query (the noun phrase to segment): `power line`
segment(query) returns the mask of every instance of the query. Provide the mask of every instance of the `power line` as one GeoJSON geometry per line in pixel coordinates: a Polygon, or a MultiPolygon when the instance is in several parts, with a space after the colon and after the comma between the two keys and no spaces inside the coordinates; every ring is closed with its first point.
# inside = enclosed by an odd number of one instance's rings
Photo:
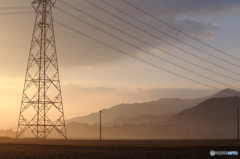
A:
{"type": "MultiPolygon", "coordinates": [[[[198,18],[193,16],[193,15],[188,14],[187,12],[182,9],[181,9],[178,7],[174,5],[169,3],[169,2],[164,1],[166,0],[159,0],[162,2],[176,9],[177,9],[185,14],[187,14],[187,15],[192,17],[202,22],[204,22],[202,20],[198,18]]],[[[218,28],[220,31],[238,40],[239,42],[240,40],[240,38],[237,37],[232,34],[229,33],[225,31],[220,28],[218,28]]],[[[224,39],[230,43],[235,44],[233,45],[240,46],[236,44],[231,42],[228,40],[224,38],[221,39],[224,39]]],[[[148,4],[152,6],[156,7],[155,5],[151,5],[151,3],[147,2],[143,0],[141,0],[148,4]]],[[[219,36],[215,35],[216,36],[220,38],[219,36]]],[[[161,8],[157,7],[158,8],[160,9],[161,8]]]]}
{"type": "Polygon", "coordinates": [[[89,26],[106,34],[109,36],[114,38],[122,42],[135,48],[136,49],[137,49],[146,53],[147,54],[159,59],[177,67],[194,74],[200,76],[204,78],[212,81],[223,85],[228,87],[233,88],[238,90],[238,88],[221,82],[219,81],[206,76],[198,73],[187,68],[181,66],[175,63],[161,57],[151,53],[139,47],[124,40],[114,35],[109,33],[110,32],[104,31],[104,30],[97,27],[77,17],[65,11],[64,10],[57,7],[54,7],[58,10],[75,19],[76,19],[81,22],[89,26]]]}
{"type": "MultiPolygon", "coordinates": [[[[173,29],[177,31],[194,40],[204,45],[209,47],[210,48],[223,54],[236,60],[236,59],[240,61],[240,59],[229,54],[220,50],[221,49],[218,49],[196,38],[195,38],[192,36],[173,26],[156,17],[141,9],[130,3],[125,0],[122,0],[122,1],[136,9],[151,17],[156,20],[160,22],[173,29]]],[[[220,60],[230,64],[236,66],[240,68],[240,66],[234,64],[218,57],[210,54],[208,55],[216,58],[220,60]]],[[[99,0],[101,1],[103,0],[99,0]]]]}
{"type": "Polygon", "coordinates": [[[32,6],[21,6],[19,7],[0,7],[0,10],[12,10],[25,9],[30,9],[31,8],[32,10],[32,6]]]}
{"type": "Polygon", "coordinates": [[[213,113],[218,112],[231,110],[235,110],[237,108],[231,108],[227,109],[223,109],[215,111],[201,112],[192,113],[188,113],[176,114],[177,116],[180,115],[180,116],[183,115],[187,115],[200,114],[213,113]]]}
{"type": "MultiPolygon", "coordinates": [[[[175,116],[188,115],[203,114],[212,113],[224,111],[230,110],[234,110],[237,108],[227,108],[229,109],[224,109],[213,111],[198,112],[192,113],[187,113],[175,114],[175,116]]],[[[158,114],[150,113],[152,114],[137,113],[129,113],[119,112],[105,111],[101,111],[104,112],[117,114],[121,114],[136,115],[173,115],[171,114],[158,114]]]]}
{"type": "MultiPolygon", "coordinates": [[[[209,125],[222,124],[237,123],[235,122],[226,122],[222,123],[209,123],[205,124],[207,123],[199,124],[179,124],[181,125],[175,124],[168,124],[158,125],[160,124],[152,125],[149,124],[145,125],[135,125],[138,126],[194,126],[205,125],[209,125]]],[[[174,116],[183,115],[188,115],[192,114],[190,115],[197,114],[210,113],[222,111],[231,110],[235,109],[237,108],[234,108],[230,109],[224,109],[216,111],[202,112],[195,113],[181,114],[177,114],[174,116]]],[[[123,113],[117,112],[105,111],[101,111],[104,112],[118,114],[123,114],[138,115],[155,115],[153,114],[139,114],[123,113]]],[[[161,115],[163,114],[158,114],[161,115]]]]}
{"type": "MultiPolygon", "coordinates": [[[[172,124],[170,125],[165,124],[161,125],[151,125],[147,124],[149,125],[143,125],[146,126],[188,126],[203,125],[207,125],[220,124],[235,123],[237,122],[226,122],[224,123],[216,123],[200,124],[189,124],[173,125],[172,124]]],[[[138,115],[155,115],[153,114],[140,114],[124,113],[117,112],[105,111],[101,111],[104,112],[118,114],[123,114],[138,115]]],[[[221,109],[223,110],[215,111],[204,112],[194,113],[188,113],[191,114],[196,114],[209,113],[222,111],[229,110],[231,109],[221,109]]],[[[179,115],[181,114],[177,114],[175,116],[179,115]]],[[[139,126],[143,126],[141,125],[136,125],[139,126]]],[[[161,115],[163,114],[158,114],[161,115]]],[[[233,110],[232,108],[231,110],[233,110]]]]}
{"type": "Polygon", "coordinates": [[[1,12],[0,15],[10,15],[19,14],[23,14],[36,13],[33,11],[23,11],[19,12],[1,12]]]}
{"type": "MultiPolygon", "coordinates": [[[[209,123],[205,124],[207,123],[199,124],[179,124],[181,125],[176,124],[172,124],[166,125],[168,124],[158,125],[143,125],[146,126],[196,126],[205,125],[209,125],[224,124],[229,124],[233,123],[232,124],[237,122],[223,122],[221,123],[209,123]]],[[[141,125],[136,125],[139,126],[143,126],[141,125]]]]}
{"type": "MultiPolygon", "coordinates": [[[[218,67],[227,71],[235,74],[240,76],[240,74],[239,73],[214,63],[209,60],[203,58],[188,51],[183,49],[182,48],[170,43],[147,31],[131,23],[116,15],[104,9],[93,3],[86,0],[83,1],[85,1],[91,5],[101,10],[118,19],[139,30],[153,37],[170,45],[175,47],[180,50],[183,51],[188,54],[204,61],[218,67]]],[[[125,11],[120,10],[117,8],[105,2],[102,3],[105,3],[111,7],[128,16],[133,18],[138,21],[143,23],[150,27],[152,27],[152,26],[133,17],[127,13],[123,12],[125,11]]],[[[172,38],[176,38],[170,35],[168,36],[171,36],[172,38]]],[[[167,35],[169,34],[165,33],[163,34],[167,35]]],[[[99,0],[101,1],[103,0],[99,0]]],[[[177,38],[176,40],[178,40],[177,38]]],[[[60,1],[61,3],[61,0],[60,1]]]]}
{"type": "Polygon", "coordinates": [[[79,115],[91,113],[98,113],[96,112],[82,112],[84,113],[80,113],[68,114],[65,113],[65,115],[79,115]]]}
{"type": "MultiPolygon", "coordinates": [[[[218,88],[204,83],[198,81],[187,77],[176,73],[168,70],[166,69],[151,63],[134,56],[127,53],[110,45],[105,43],[90,36],[84,33],[70,27],[58,21],[54,20],[54,22],[55,22],[59,25],[76,33],[92,40],[105,46],[113,50],[114,50],[119,53],[123,54],[132,58],[146,64],[156,68],[158,69],[169,73],[182,78],[204,86],[218,90],[219,90],[223,91],[222,90],[218,88]]],[[[226,90],[223,90],[224,91],[231,94],[235,95],[235,94],[226,90]]]]}
{"type": "MultiPolygon", "coordinates": [[[[167,4],[172,7],[179,10],[185,14],[187,14],[187,15],[192,17],[198,20],[199,21],[203,22],[203,21],[195,17],[194,17],[186,12],[178,8],[177,7],[170,4],[166,2],[164,2],[163,0],[158,2],[162,2],[166,4],[167,4]]],[[[153,8],[160,10],[166,13],[171,14],[171,13],[164,10],[159,7],[156,6],[151,3],[143,0],[141,1],[148,5],[152,7],[153,8]]],[[[218,37],[218,38],[223,40],[226,41],[231,44],[239,47],[239,45],[235,43],[234,43],[231,41],[225,38],[221,37],[217,35],[213,35],[217,37],[218,37]]],[[[185,22],[188,23],[188,24],[201,29],[201,27],[200,27],[194,23],[191,23],[188,21],[185,22]]],[[[217,29],[219,30],[227,34],[227,33],[219,28],[217,29]]]]}
{"type": "MultiPolygon", "coordinates": [[[[184,44],[201,52],[205,54],[210,56],[227,63],[229,64],[240,68],[240,66],[223,59],[213,55],[192,45],[190,45],[190,44],[183,41],[169,34],[167,34],[167,33],[160,30],[155,27],[152,27],[154,26],[148,24],[148,23],[143,22],[143,21],[138,19],[131,15],[121,10],[106,2],[102,0],[100,0],[100,1],[109,6],[130,17],[141,23],[142,23],[155,30],[161,33],[174,39],[175,40],[176,40],[184,44]]],[[[174,45],[168,42],[164,41],[165,42],[172,46],[173,46],[181,50],[183,50],[182,48],[174,46],[174,45]]],[[[191,53],[190,53],[187,51],[188,53],[196,57],[196,55],[194,55],[191,53]]],[[[89,0],[84,0],[87,1],[90,3],[92,3],[88,1],[89,0]]],[[[184,51],[185,53],[186,51],[186,50],[184,51]]],[[[133,7],[136,8],[138,7],[133,7]]],[[[144,10],[143,12],[145,13],[144,10]]],[[[152,33],[151,35],[153,35],[152,33]]],[[[163,41],[162,39],[161,41],[163,41]]]]}
{"type": "MultiPolygon", "coordinates": [[[[98,113],[96,112],[85,112],[81,113],[67,114],[65,112],[65,115],[79,115],[93,113],[98,113]]],[[[20,115],[18,114],[12,113],[0,112],[0,114],[9,115],[20,115]]],[[[57,115],[48,115],[51,116],[59,116],[57,115]]],[[[29,114],[30,115],[24,115],[27,116],[33,116],[29,114]]]]}
{"type": "MultiPolygon", "coordinates": [[[[205,86],[209,86],[208,87],[220,90],[221,89],[219,89],[215,87],[213,87],[209,85],[205,84],[195,80],[193,80],[189,78],[175,73],[167,70],[163,68],[161,68],[157,66],[146,61],[140,59],[136,57],[132,56],[128,54],[128,56],[132,57],[141,61],[147,64],[149,64],[153,66],[161,69],[170,73],[174,74],[178,76],[192,81],[205,86]]],[[[120,52],[122,51],[117,49],[115,48],[114,48],[116,51],[120,52]]],[[[109,44],[108,46],[110,46],[109,44]]],[[[111,46],[110,48],[112,48],[111,46]]]]}
{"type": "Polygon", "coordinates": [[[140,113],[142,114],[138,113],[127,113],[119,112],[105,111],[101,111],[105,113],[106,112],[107,113],[120,114],[134,115],[163,115],[161,114],[144,114],[140,113]]]}
{"type": "MultiPolygon", "coordinates": [[[[176,56],[176,55],[161,49],[153,45],[138,38],[129,34],[124,31],[117,28],[112,25],[109,24],[83,11],[78,8],[75,7],[65,2],[61,1],[59,2],[61,2],[67,6],[70,7],[75,10],[85,15],[86,15],[99,22],[106,25],[107,26],[115,30],[119,31],[119,32],[128,36],[145,44],[152,47],[169,55],[176,58],[193,65],[208,71],[210,72],[221,76],[235,81],[240,82],[240,80],[233,78],[217,72],[207,68],[201,66],[187,60],[178,56],[176,56]]],[[[57,9],[60,9],[56,7],[54,7],[57,9]]],[[[64,12],[67,12],[65,11],[61,10],[64,12]]],[[[67,14],[69,13],[64,13],[67,14]]]]}
{"type": "MultiPolygon", "coordinates": [[[[122,112],[106,111],[101,111],[104,112],[109,113],[120,114],[135,115],[167,115],[165,116],[170,115],[174,115],[172,114],[167,114],[151,113],[146,113],[148,114],[140,113],[126,113],[122,112]]],[[[193,113],[189,113],[175,114],[175,116],[184,115],[202,114],[204,114],[218,112],[231,110],[235,110],[237,108],[230,108],[228,109],[224,109],[213,111],[199,112],[193,113]]],[[[66,114],[65,112],[65,115],[79,115],[91,113],[99,113],[97,112],[84,112],[82,113],[66,114]]],[[[11,113],[1,112],[0,114],[9,115],[19,115],[17,114],[11,113]]],[[[57,116],[55,115],[49,115],[52,116],[57,116]]]]}

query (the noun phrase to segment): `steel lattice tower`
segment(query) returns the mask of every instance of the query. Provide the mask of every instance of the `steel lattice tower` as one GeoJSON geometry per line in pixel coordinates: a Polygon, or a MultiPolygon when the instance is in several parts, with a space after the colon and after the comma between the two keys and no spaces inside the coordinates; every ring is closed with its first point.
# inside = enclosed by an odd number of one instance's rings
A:
{"type": "Polygon", "coordinates": [[[63,138],[67,139],[62,99],[59,76],[57,57],[54,31],[52,13],[52,8],[57,0],[34,0],[32,3],[33,8],[35,9],[36,15],[35,22],[30,50],[27,67],[27,68],[20,111],[16,137],[18,138],[22,136],[26,131],[31,133],[34,137],[46,139],[53,130],[58,132],[63,138]],[[51,118],[50,112],[54,115],[55,119],[51,118]]]}

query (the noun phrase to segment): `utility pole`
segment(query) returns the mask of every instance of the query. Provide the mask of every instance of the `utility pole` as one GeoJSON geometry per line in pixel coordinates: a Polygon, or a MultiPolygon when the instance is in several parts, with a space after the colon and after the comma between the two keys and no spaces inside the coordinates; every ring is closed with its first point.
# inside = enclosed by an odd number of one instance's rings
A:
{"type": "Polygon", "coordinates": [[[237,108],[237,131],[238,141],[239,139],[239,108],[237,108]]]}
{"type": "Polygon", "coordinates": [[[101,129],[101,112],[103,111],[100,111],[100,140],[101,142],[102,138],[101,134],[102,136],[101,132],[102,134],[101,129]]]}
{"type": "Polygon", "coordinates": [[[32,3],[33,8],[35,9],[36,15],[32,38],[27,67],[20,111],[16,138],[23,136],[23,134],[29,130],[37,139],[46,139],[53,129],[57,132],[65,139],[67,138],[62,100],[62,95],[61,91],[59,73],[57,55],[55,40],[55,36],[53,24],[52,8],[57,0],[34,0],[32,3]],[[55,117],[51,116],[53,113],[55,117]]]}

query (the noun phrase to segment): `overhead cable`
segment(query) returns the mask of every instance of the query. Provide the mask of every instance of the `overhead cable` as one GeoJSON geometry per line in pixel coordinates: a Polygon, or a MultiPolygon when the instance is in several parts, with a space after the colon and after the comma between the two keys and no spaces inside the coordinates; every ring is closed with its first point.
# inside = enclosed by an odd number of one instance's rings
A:
{"type": "MultiPolygon", "coordinates": [[[[149,46],[154,48],[167,54],[171,56],[181,60],[185,62],[200,68],[202,69],[210,72],[221,76],[235,81],[240,82],[240,80],[233,78],[212,70],[208,68],[204,67],[192,62],[178,56],[172,53],[168,52],[153,45],[138,38],[124,31],[119,29],[114,26],[103,21],[85,12],[80,9],[73,6],[68,3],[62,1],[58,1],[61,2],[67,6],[70,7],[75,10],[89,17],[90,17],[95,20],[113,29],[119,31],[119,32],[128,36],[149,46]]],[[[57,9],[59,8],[55,6],[56,10],[57,9]]],[[[64,11],[65,13],[67,12],[65,11],[64,11]]]]}
{"type": "Polygon", "coordinates": [[[128,45],[132,46],[132,47],[141,51],[147,54],[159,59],[168,63],[174,66],[182,69],[189,72],[204,78],[212,81],[217,83],[228,87],[231,88],[238,90],[238,88],[224,83],[217,80],[213,79],[209,77],[196,72],[184,67],[177,64],[173,62],[156,55],[149,52],[139,47],[124,40],[98,27],[87,22],[86,21],[79,18],[69,13],[64,10],[57,7],[54,7],[58,10],[79,21],[91,27],[108,35],[109,36],[114,38],[128,45]]]}
{"type": "MultiPolygon", "coordinates": [[[[196,38],[177,28],[172,25],[171,25],[168,23],[154,16],[147,12],[142,9],[139,8],[125,0],[121,0],[124,2],[130,6],[131,6],[136,9],[151,17],[156,20],[175,30],[192,39],[206,46],[207,46],[212,49],[223,54],[236,60],[239,60],[240,62],[240,59],[225,52],[210,45],[204,42],[203,41],[196,38]]],[[[205,54],[209,54],[208,55],[213,57],[230,64],[240,68],[240,66],[238,65],[236,65],[223,59],[208,53],[204,51],[205,54]]],[[[102,1],[104,0],[99,0],[102,1]]]]}
{"type": "MultiPolygon", "coordinates": [[[[214,63],[211,61],[194,54],[186,50],[185,50],[182,48],[170,43],[171,42],[168,42],[153,34],[148,31],[141,28],[131,23],[116,15],[104,9],[93,3],[88,1],[89,0],[83,0],[86,1],[88,3],[101,10],[118,19],[135,28],[151,36],[156,38],[157,39],[166,43],[177,48],[182,51],[183,51],[188,54],[202,60],[215,66],[232,73],[240,76],[240,73],[237,72],[230,69],[224,67],[218,64],[214,63]]],[[[122,11],[117,8],[114,8],[120,11],[118,12],[124,13],[128,15],[130,15],[122,11]]],[[[62,2],[62,0],[58,0],[61,2],[62,2]]],[[[146,25],[148,25],[147,22],[146,25]]],[[[164,34],[167,35],[167,33],[164,34]]],[[[114,7],[113,5],[112,7],[114,7]]]]}
{"type": "MultiPolygon", "coordinates": [[[[87,38],[92,40],[105,46],[113,50],[114,50],[119,53],[123,54],[141,62],[151,66],[158,69],[169,73],[182,78],[193,82],[210,88],[222,91],[222,89],[220,89],[218,88],[204,83],[193,79],[182,75],[169,70],[159,66],[151,63],[147,61],[141,59],[126,52],[116,48],[108,44],[94,38],[84,33],[72,28],[72,27],[67,26],[67,25],[55,20],[54,21],[55,23],[62,26],[63,27],[72,31],[87,38]]],[[[236,95],[236,94],[226,90],[223,90],[223,91],[228,93],[231,94],[236,95]]]]}

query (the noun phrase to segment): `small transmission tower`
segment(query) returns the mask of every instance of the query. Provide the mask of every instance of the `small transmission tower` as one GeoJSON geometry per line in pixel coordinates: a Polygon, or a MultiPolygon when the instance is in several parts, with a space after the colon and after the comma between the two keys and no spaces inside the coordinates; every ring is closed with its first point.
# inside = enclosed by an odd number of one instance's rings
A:
{"type": "Polygon", "coordinates": [[[20,111],[16,137],[18,138],[23,136],[25,132],[31,133],[34,137],[46,139],[50,134],[50,132],[54,132],[61,135],[63,138],[67,139],[62,99],[59,76],[57,57],[54,31],[52,13],[52,8],[57,0],[34,0],[32,3],[33,8],[35,9],[36,15],[35,22],[30,50],[27,67],[27,68],[20,111]]]}

